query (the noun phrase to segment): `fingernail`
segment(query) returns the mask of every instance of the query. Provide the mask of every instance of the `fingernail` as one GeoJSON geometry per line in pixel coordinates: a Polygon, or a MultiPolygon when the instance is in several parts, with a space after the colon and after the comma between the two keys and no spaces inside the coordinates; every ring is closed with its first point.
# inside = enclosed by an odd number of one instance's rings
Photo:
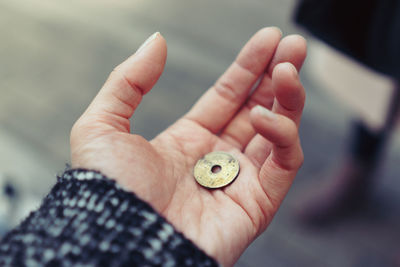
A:
{"type": "Polygon", "coordinates": [[[155,39],[160,35],[160,32],[156,32],[150,36],[138,49],[136,53],[139,53],[147,46],[155,39]]]}
{"type": "Polygon", "coordinates": [[[288,72],[290,72],[290,76],[291,75],[295,78],[299,77],[298,76],[298,73],[296,68],[293,64],[288,62],[283,62],[285,63],[279,63],[276,67],[280,68],[283,71],[287,73],[288,72]]]}
{"type": "Polygon", "coordinates": [[[298,73],[296,68],[293,64],[289,63],[285,63],[289,66],[288,67],[290,70],[293,76],[296,77],[298,76],[298,73]]]}
{"type": "Polygon", "coordinates": [[[276,116],[273,112],[266,108],[262,106],[258,105],[253,109],[255,109],[255,113],[256,112],[263,117],[268,119],[273,120],[277,117],[276,116]]]}
{"type": "Polygon", "coordinates": [[[281,36],[283,36],[283,33],[281,29],[277,27],[274,26],[272,27],[279,31],[281,36]]]}

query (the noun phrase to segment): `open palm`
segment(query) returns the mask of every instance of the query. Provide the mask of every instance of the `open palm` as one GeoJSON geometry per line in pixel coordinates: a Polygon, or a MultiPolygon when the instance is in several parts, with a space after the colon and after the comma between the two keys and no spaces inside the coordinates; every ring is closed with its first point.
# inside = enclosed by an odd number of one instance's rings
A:
{"type": "Polygon", "coordinates": [[[303,157],[297,131],[304,103],[304,90],[298,78],[297,72],[305,58],[306,48],[304,39],[298,36],[290,36],[281,40],[281,33],[275,28],[265,28],[256,33],[245,46],[229,69],[186,115],[150,142],[139,136],[130,133],[130,119],[142,98],[154,85],[162,73],[166,59],[166,44],[162,35],[156,34],[131,57],[115,69],[104,86],[89,107],[73,127],[71,134],[71,150],[72,166],[99,170],[149,203],[187,237],[224,265],[232,265],[254,238],[266,228],[276,212],[302,162],[303,157]],[[235,156],[240,164],[240,173],[234,182],[225,188],[212,190],[201,187],[193,178],[193,168],[199,158],[212,151],[225,151],[235,156]]]}

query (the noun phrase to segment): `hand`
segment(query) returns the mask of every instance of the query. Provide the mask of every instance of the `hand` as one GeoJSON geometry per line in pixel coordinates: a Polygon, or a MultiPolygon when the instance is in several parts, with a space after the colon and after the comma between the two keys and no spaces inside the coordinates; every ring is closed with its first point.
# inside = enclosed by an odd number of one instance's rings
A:
{"type": "Polygon", "coordinates": [[[188,113],[150,142],[140,136],[130,133],[130,119],[145,94],[153,87],[163,71],[167,52],[165,39],[159,34],[155,34],[132,56],[116,68],[91,104],[74,126],[71,133],[71,150],[72,166],[98,170],[117,181],[121,185],[149,203],[187,237],[225,266],[232,265],[249,244],[267,227],[281,203],[303,161],[303,156],[298,135],[298,128],[305,98],[305,94],[297,73],[304,60],[306,52],[306,42],[301,36],[290,36],[281,40],[281,32],[275,28],[265,28],[256,33],[244,47],[235,61],[211,88],[205,93],[188,113]],[[193,176],[193,168],[199,158],[212,151],[225,151],[235,156],[240,161],[240,173],[233,183],[223,189],[209,190],[197,184],[193,176]],[[260,78],[260,82],[252,94],[251,90],[260,78]]]}

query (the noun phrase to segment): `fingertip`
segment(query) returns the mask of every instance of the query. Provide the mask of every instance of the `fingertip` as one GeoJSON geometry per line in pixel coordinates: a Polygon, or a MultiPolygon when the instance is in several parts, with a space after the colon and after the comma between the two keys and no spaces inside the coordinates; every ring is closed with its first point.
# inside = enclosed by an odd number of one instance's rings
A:
{"type": "Polygon", "coordinates": [[[143,95],[149,92],[159,79],[163,71],[166,62],[167,50],[166,42],[163,36],[157,32],[149,37],[136,52],[113,70],[106,82],[96,97],[89,106],[88,111],[94,114],[111,114],[115,117],[106,122],[112,125],[119,124],[120,128],[126,128],[127,121],[132,115],[141,101],[143,95]],[[120,122],[114,118],[123,118],[120,122]]]}
{"type": "Polygon", "coordinates": [[[307,54],[307,51],[308,43],[306,38],[300,35],[297,34],[293,35],[287,36],[294,39],[294,43],[295,41],[297,44],[297,49],[301,52],[302,52],[303,57],[305,58],[307,54]]]}
{"type": "Polygon", "coordinates": [[[253,108],[250,113],[250,120],[255,130],[266,139],[279,146],[288,146],[292,144],[297,138],[298,133],[296,124],[291,120],[285,116],[275,113],[271,111],[264,107],[258,105],[253,108]]]}
{"type": "Polygon", "coordinates": [[[242,49],[238,56],[237,55],[236,63],[239,64],[241,69],[245,69],[251,72],[253,76],[257,77],[262,74],[270,63],[280,42],[282,34],[280,30],[276,27],[267,27],[260,30],[254,34],[242,49]]]}
{"type": "Polygon", "coordinates": [[[295,44],[297,50],[300,51],[306,52],[307,50],[307,40],[302,36],[298,34],[292,34],[287,36],[281,40],[285,43],[295,44]]]}
{"type": "Polygon", "coordinates": [[[254,120],[255,119],[258,117],[265,119],[271,120],[275,120],[276,118],[276,114],[275,114],[270,110],[260,105],[256,105],[256,106],[252,108],[250,114],[250,118],[254,120]]]}
{"type": "Polygon", "coordinates": [[[279,28],[275,27],[265,27],[256,32],[248,42],[251,46],[251,50],[255,51],[254,52],[254,55],[258,56],[273,53],[276,49],[280,41],[282,36],[282,32],[279,28]]]}
{"type": "Polygon", "coordinates": [[[156,32],[153,34],[143,42],[137,50],[134,55],[138,56],[144,54],[146,54],[145,51],[150,49],[154,49],[152,47],[156,45],[159,48],[156,50],[161,50],[161,52],[166,52],[167,46],[165,38],[164,38],[160,32],[156,32]]]}
{"type": "Polygon", "coordinates": [[[130,84],[137,85],[138,88],[142,89],[142,93],[145,94],[149,92],[157,81],[163,72],[167,57],[167,46],[165,38],[158,32],[156,32],[145,41],[133,55],[115,69],[119,68],[121,72],[123,72],[127,80],[130,84]]]}
{"type": "Polygon", "coordinates": [[[275,56],[267,72],[271,74],[276,65],[283,62],[290,62],[294,65],[298,72],[299,72],[304,62],[307,52],[307,42],[302,36],[298,35],[290,35],[283,38],[280,42],[275,54],[275,56]]]}
{"type": "Polygon", "coordinates": [[[281,43],[283,48],[285,49],[290,47],[290,55],[291,53],[293,59],[292,62],[293,64],[296,68],[298,72],[299,72],[303,64],[307,54],[307,42],[306,40],[303,36],[296,34],[292,35],[289,35],[282,39],[281,43]]]}
{"type": "Polygon", "coordinates": [[[285,116],[274,113],[272,120],[269,115],[266,117],[256,109],[252,111],[252,120],[253,126],[257,133],[267,140],[273,145],[272,156],[273,161],[279,165],[282,168],[289,170],[294,170],[299,168],[303,161],[303,156],[297,127],[294,121],[285,116]]]}
{"type": "Polygon", "coordinates": [[[154,43],[152,45],[156,47],[152,48],[159,52],[159,54],[162,58],[163,59],[163,63],[165,63],[167,56],[167,44],[166,40],[163,35],[159,32],[158,33],[157,31],[156,36],[154,43]]]}
{"type": "Polygon", "coordinates": [[[281,29],[279,27],[273,26],[268,26],[270,27],[265,27],[259,30],[256,34],[256,35],[258,34],[262,34],[262,35],[266,34],[270,34],[272,32],[278,35],[280,36],[278,37],[282,37],[283,33],[281,29]]]}
{"type": "Polygon", "coordinates": [[[273,91],[278,101],[283,107],[289,111],[300,111],[304,107],[305,99],[305,91],[303,86],[300,80],[297,70],[293,64],[286,62],[277,65],[273,71],[272,76],[273,91]]]}
{"type": "Polygon", "coordinates": [[[167,54],[167,44],[166,40],[163,35],[159,32],[156,32],[155,34],[156,36],[153,43],[149,46],[151,49],[155,49],[163,59],[165,64],[165,62],[167,54]]]}
{"type": "Polygon", "coordinates": [[[284,76],[286,77],[284,78],[298,79],[298,72],[296,68],[292,63],[288,62],[284,62],[276,65],[272,73],[272,75],[273,77],[279,75],[281,75],[277,77],[284,76]]]}
{"type": "Polygon", "coordinates": [[[265,120],[273,120],[275,115],[273,112],[263,106],[257,105],[253,107],[250,112],[250,121],[253,126],[256,130],[258,133],[261,126],[264,122],[265,124],[265,120]]]}
{"type": "Polygon", "coordinates": [[[300,80],[299,74],[296,68],[293,64],[288,62],[277,64],[272,73],[272,78],[273,90],[276,96],[279,96],[279,94],[284,93],[290,98],[290,94],[295,94],[297,97],[297,91],[303,91],[304,89],[300,80]]]}
{"type": "Polygon", "coordinates": [[[262,136],[261,132],[272,123],[276,120],[275,114],[273,112],[263,106],[257,105],[251,109],[250,114],[250,122],[257,133],[260,133],[262,136]]]}

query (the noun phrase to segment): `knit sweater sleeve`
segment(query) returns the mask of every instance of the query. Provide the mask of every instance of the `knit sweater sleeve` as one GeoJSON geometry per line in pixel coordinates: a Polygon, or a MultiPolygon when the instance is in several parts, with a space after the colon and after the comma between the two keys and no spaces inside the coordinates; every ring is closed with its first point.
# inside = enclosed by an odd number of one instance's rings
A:
{"type": "Polygon", "coordinates": [[[50,192],[43,201],[39,209],[33,212],[17,227],[6,235],[0,243],[0,266],[219,266],[216,262],[187,239],[162,217],[149,205],[136,197],[133,193],[125,191],[114,182],[98,172],[79,169],[65,171],[50,192]]]}

